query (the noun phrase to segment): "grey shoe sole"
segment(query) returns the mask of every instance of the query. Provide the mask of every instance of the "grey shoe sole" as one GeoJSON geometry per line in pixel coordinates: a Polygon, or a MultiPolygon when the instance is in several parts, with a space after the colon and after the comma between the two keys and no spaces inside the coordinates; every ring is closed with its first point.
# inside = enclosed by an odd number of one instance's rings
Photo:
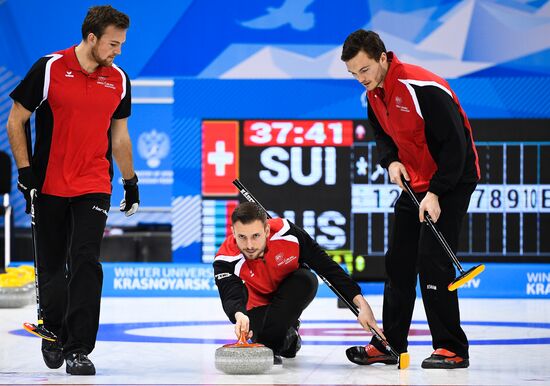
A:
{"type": "Polygon", "coordinates": [[[445,359],[440,360],[428,358],[422,362],[421,367],[425,369],[454,369],[465,368],[469,367],[469,359],[464,359],[460,362],[454,362],[450,360],[443,360],[445,359]]]}
{"type": "Polygon", "coordinates": [[[95,372],[95,367],[70,367],[68,364],[66,367],[66,373],[70,374],[71,375],[95,375],[96,371],[95,372]]]}

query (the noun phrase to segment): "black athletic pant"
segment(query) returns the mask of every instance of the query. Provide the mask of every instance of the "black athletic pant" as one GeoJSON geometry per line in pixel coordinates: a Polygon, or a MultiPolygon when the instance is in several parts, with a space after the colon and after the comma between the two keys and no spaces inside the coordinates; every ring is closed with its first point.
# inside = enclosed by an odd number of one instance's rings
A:
{"type": "Polygon", "coordinates": [[[247,312],[250,320],[250,329],[254,332],[253,340],[270,348],[277,354],[282,347],[289,328],[296,325],[301,314],[314,298],[316,294],[318,286],[317,276],[308,269],[300,268],[284,279],[276,291],[270,304],[254,308],[247,312]]]}
{"type": "Polygon", "coordinates": [[[64,353],[66,357],[71,353],[78,352],[89,354],[94,348],[99,324],[100,304],[103,276],[102,268],[99,260],[100,248],[110,203],[110,194],[89,194],[72,198],[67,198],[41,194],[37,197],[36,212],[36,222],[39,269],[40,298],[44,313],[44,326],[57,335],[63,344],[64,353]]]}
{"type": "MultiPolygon", "coordinates": [[[[384,292],[383,311],[383,321],[384,333],[391,345],[399,352],[406,352],[408,344],[407,338],[411,322],[416,295],[416,281],[419,274],[423,302],[431,334],[434,349],[443,348],[451,351],[464,358],[468,358],[468,340],[460,325],[460,318],[457,291],[449,291],[446,286],[456,278],[455,269],[450,259],[430,229],[419,221],[418,209],[410,198],[407,192],[403,191],[395,206],[395,217],[390,239],[390,246],[386,254],[385,263],[387,275],[384,292]]],[[[477,184],[471,184],[459,184],[454,190],[443,195],[439,199],[441,214],[436,224],[455,253],[462,221],[468,207],[471,195],[477,184]]],[[[370,342],[379,348],[378,342],[374,339],[370,342]]],[[[420,202],[424,195],[419,195],[420,202]]]]}

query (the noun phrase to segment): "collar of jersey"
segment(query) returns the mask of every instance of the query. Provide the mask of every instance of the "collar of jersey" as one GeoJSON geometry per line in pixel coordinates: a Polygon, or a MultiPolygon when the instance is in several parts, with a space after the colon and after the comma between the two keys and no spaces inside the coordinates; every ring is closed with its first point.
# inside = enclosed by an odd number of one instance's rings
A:
{"type": "Polygon", "coordinates": [[[389,96],[391,96],[392,91],[398,76],[398,68],[401,67],[401,63],[397,57],[392,51],[387,51],[388,65],[388,70],[384,80],[384,89],[382,90],[378,87],[372,91],[369,92],[369,97],[373,95],[377,96],[383,100],[388,100],[389,96]]]}
{"type": "Polygon", "coordinates": [[[72,70],[81,72],[86,75],[92,78],[97,78],[100,76],[105,77],[109,77],[109,69],[104,66],[99,66],[95,72],[91,73],[86,72],[81,66],[77,59],[75,51],[76,45],[74,45],[65,51],[65,61],[68,67],[72,70]]]}

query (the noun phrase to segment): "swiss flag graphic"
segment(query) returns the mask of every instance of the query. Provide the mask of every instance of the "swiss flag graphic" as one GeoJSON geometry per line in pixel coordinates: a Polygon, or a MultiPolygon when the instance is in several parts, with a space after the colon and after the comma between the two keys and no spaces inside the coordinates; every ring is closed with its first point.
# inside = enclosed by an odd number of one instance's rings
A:
{"type": "Polygon", "coordinates": [[[203,144],[202,153],[202,194],[205,196],[235,196],[239,193],[232,183],[234,179],[238,178],[239,154],[239,123],[236,121],[204,121],[202,125],[203,144]]]}

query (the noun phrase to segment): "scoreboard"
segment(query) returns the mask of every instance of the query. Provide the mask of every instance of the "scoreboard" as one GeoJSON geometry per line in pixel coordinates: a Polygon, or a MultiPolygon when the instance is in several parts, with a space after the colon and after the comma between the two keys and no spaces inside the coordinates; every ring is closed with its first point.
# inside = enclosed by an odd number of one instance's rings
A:
{"type": "MultiPolygon", "coordinates": [[[[377,163],[376,146],[365,120],[310,120],[236,119],[232,120],[205,120],[202,124],[203,143],[202,156],[202,245],[204,262],[210,262],[228,233],[231,212],[241,199],[231,182],[238,177],[273,216],[285,217],[303,228],[337,261],[345,266],[357,280],[381,280],[384,276],[383,258],[389,242],[389,233],[393,220],[393,208],[401,190],[389,181],[386,171],[377,163]]],[[[550,261],[550,239],[544,236],[550,232],[550,128],[547,120],[531,121],[472,120],[482,176],[481,180],[471,199],[468,214],[464,220],[458,254],[463,261],[489,262],[494,261],[550,261]],[[526,126],[531,129],[517,141],[518,131],[526,126]]]]}

